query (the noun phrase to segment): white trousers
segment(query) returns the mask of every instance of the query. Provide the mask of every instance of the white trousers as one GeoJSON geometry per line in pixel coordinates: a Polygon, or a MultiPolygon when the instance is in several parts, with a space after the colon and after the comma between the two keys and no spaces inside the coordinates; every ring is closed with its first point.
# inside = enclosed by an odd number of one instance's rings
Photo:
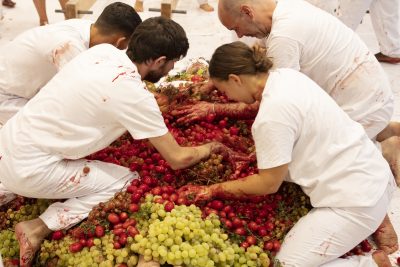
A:
{"type": "Polygon", "coordinates": [[[345,24],[355,31],[368,9],[369,9],[372,23],[380,48],[381,52],[385,55],[393,57],[400,57],[400,1],[384,0],[308,0],[309,2],[330,13],[335,15],[345,24]]]}
{"type": "Polygon", "coordinates": [[[1,194],[10,195],[10,193],[4,190],[6,188],[12,192],[23,196],[35,198],[62,199],[68,199],[64,202],[57,202],[51,205],[40,217],[50,230],[66,229],[78,223],[87,217],[92,208],[100,202],[104,202],[113,197],[115,193],[125,188],[131,180],[140,177],[137,173],[133,173],[127,168],[113,164],[97,161],[83,160],[62,160],[45,168],[41,168],[41,171],[25,179],[21,179],[10,177],[0,177],[3,182],[1,194]]]}
{"type": "Polygon", "coordinates": [[[16,195],[4,187],[4,185],[0,183],[0,206],[6,204],[12,200],[16,198],[16,195]]]}
{"type": "Polygon", "coordinates": [[[392,116],[394,109],[394,98],[390,83],[385,72],[379,62],[371,55],[371,60],[363,63],[358,66],[335,86],[329,94],[341,108],[348,114],[350,118],[359,123],[363,126],[369,138],[374,140],[379,133],[387,126],[392,116]]]}
{"type": "Polygon", "coordinates": [[[319,266],[328,267],[348,267],[352,266],[369,267],[376,267],[376,264],[371,256],[358,256],[345,259],[338,258],[349,251],[374,232],[382,222],[385,216],[393,193],[396,187],[394,180],[391,180],[386,190],[379,201],[373,207],[357,208],[315,208],[297,222],[284,239],[281,249],[277,255],[277,258],[282,265],[286,267],[315,267],[319,266]]]}
{"type": "Polygon", "coordinates": [[[18,96],[10,95],[2,93],[0,89],[0,126],[3,125],[13,116],[28,102],[28,99],[23,98],[18,96]]]}

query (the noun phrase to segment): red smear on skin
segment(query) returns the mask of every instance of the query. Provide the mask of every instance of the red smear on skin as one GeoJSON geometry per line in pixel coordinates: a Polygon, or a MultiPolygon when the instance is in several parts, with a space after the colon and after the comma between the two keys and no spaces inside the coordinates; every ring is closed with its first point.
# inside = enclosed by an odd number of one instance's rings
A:
{"type": "Polygon", "coordinates": [[[26,236],[25,233],[18,232],[17,235],[17,239],[22,243],[21,245],[28,247],[25,254],[21,256],[21,260],[22,264],[26,264],[31,262],[33,258],[32,246],[29,240],[26,236]]]}
{"type": "Polygon", "coordinates": [[[75,181],[75,176],[74,176],[70,178],[70,181],[73,182],[75,181]]]}

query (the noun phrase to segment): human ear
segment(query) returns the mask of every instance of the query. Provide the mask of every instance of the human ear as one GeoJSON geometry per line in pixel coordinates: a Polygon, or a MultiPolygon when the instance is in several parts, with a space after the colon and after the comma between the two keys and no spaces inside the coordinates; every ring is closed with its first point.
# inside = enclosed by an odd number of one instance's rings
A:
{"type": "Polygon", "coordinates": [[[166,56],[162,56],[160,57],[155,59],[154,62],[154,63],[157,67],[162,66],[166,63],[167,59],[166,56]]]}
{"type": "Polygon", "coordinates": [[[243,4],[240,7],[240,13],[245,16],[251,18],[249,19],[253,19],[254,15],[253,10],[250,6],[243,4]]]}
{"type": "Polygon", "coordinates": [[[229,81],[239,85],[243,84],[242,83],[242,82],[239,76],[235,74],[229,74],[228,79],[229,81]]]}
{"type": "Polygon", "coordinates": [[[115,47],[117,47],[117,48],[122,50],[126,49],[128,45],[128,41],[126,37],[125,36],[121,36],[120,38],[119,36],[115,42],[115,47]]]}

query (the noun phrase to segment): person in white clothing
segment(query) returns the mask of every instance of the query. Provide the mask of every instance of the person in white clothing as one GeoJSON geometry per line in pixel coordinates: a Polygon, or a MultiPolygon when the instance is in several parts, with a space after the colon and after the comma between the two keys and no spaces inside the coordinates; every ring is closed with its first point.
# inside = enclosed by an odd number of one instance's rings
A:
{"type": "MultiPolygon", "coordinates": [[[[275,68],[292,68],[305,74],[313,80],[334,99],[339,106],[354,120],[362,124],[368,135],[371,139],[379,141],[384,156],[391,166],[398,184],[400,184],[400,167],[397,163],[400,158],[400,124],[396,122],[389,123],[393,112],[393,94],[388,80],[380,64],[358,36],[336,18],[308,3],[300,0],[255,0],[251,1],[241,0],[220,0],[218,10],[220,20],[227,29],[235,31],[239,37],[248,36],[265,39],[267,56],[272,59],[275,68]]],[[[254,118],[258,109],[259,102],[248,105],[244,103],[220,104],[214,104],[206,102],[201,102],[195,105],[181,107],[173,113],[181,117],[179,121],[185,123],[201,119],[209,113],[214,111],[217,116],[237,118],[254,118]]],[[[375,234],[375,240],[385,252],[391,253],[397,250],[398,246],[397,235],[387,216],[381,226],[375,234]]],[[[208,86],[203,89],[210,90],[213,86],[208,86]]]]}
{"type": "Polygon", "coordinates": [[[141,18],[131,6],[120,2],[115,2],[106,7],[95,22],[82,19],[73,19],[42,27],[37,27],[21,34],[12,41],[0,49],[0,127],[30,100],[57,72],[63,65],[81,52],[98,44],[107,43],[114,45],[120,49],[125,49],[132,33],[141,22],[141,18]]]}
{"type": "Polygon", "coordinates": [[[338,0],[332,5],[333,0],[307,0],[318,7],[338,17],[342,22],[353,30],[356,30],[365,15],[367,10],[369,10],[372,24],[380,47],[380,52],[375,55],[380,62],[383,62],[395,64],[400,63],[400,1],[382,0],[338,0]]]}
{"type": "Polygon", "coordinates": [[[314,208],[289,231],[276,258],[282,266],[369,266],[390,267],[389,257],[381,250],[370,256],[361,256],[345,259],[339,258],[366,238],[376,230],[385,216],[392,195],[395,189],[395,182],[387,163],[365,132],[362,126],[354,121],[314,82],[303,74],[291,69],[279,68],[271,71],[272,63],[265,54],[240,42],[235,42],[218,47],[212,56],[209,68],[210,78],[218,90],[226,94],[230,99],[250,104],[259,101],[260,105],[252,129],[256,150],[259,173],[237,180],[206,186],[186,185],[178,190],[180,197],[193,196],[198,201],[220,196],[241,197],[276,193],[284,180],[298,184],[309,197],[314,208]]]}
{"type": "MultiPolygon", "coordinates": [[[[100,44],[80,54],[63,67],[43,89],[33,98],[12,118],[5,124],[0,132],[0,179],[2,186],[13,193],[28,197],[58,199],[69,199],[64,202],[58,202],[51,205],[39,218],[17,224],[15,228],[15,232],[20,245],[20,266],[30,266],[33,256],[43,240],[51,231],[68,228],[84,219],[96,204],[106,201],[126,186],[129,181],[138,177],[137,172],[133,173],[127,168],[104,162],[85,160],[85,157],[106,147],[120,136],[127,131],[136,139],[148,139],[174,170],[192,165],[213,153],[225,152],[227,148],[218,143],[210,143],[195,147],[181,147],[169,133],[153,94],[146,89],[142,80],[156,82],[173,68],[175,62],[186,55],[189,45],[183,28],[172,20],[160,17],[154,17],[146,20],[139,25],[132,36],[126,53],[109,44],[100,44]]],[[[235,155],[230,153],[228,157],[232,159],[235,155]]]]}
{"type": "MultiPolygon", "coordinates": [[[[198,4],[199,4],[199,8],[207,12],[211,12],[215,10],[214,9],[208,2],[208,0],[197,0],[198,4]]],[[[136,0],[135,3],[134,7],[137,12],[143,12],[143,4],[144,0],[136,0]]]]}

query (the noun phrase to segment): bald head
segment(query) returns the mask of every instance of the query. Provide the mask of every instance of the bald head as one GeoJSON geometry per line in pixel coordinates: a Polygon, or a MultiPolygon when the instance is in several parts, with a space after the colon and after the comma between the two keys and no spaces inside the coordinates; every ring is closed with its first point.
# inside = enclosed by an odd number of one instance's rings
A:
{"type": "Polygon", "coordinates": [[[276,6],[275,0],[219,0],[218,9],[218,15],[221,22],[227,29],[235,31],[239,37],[246,36],[250,36],[260,38],[267,36],[271,28],[272,16],[276,6]]]}

